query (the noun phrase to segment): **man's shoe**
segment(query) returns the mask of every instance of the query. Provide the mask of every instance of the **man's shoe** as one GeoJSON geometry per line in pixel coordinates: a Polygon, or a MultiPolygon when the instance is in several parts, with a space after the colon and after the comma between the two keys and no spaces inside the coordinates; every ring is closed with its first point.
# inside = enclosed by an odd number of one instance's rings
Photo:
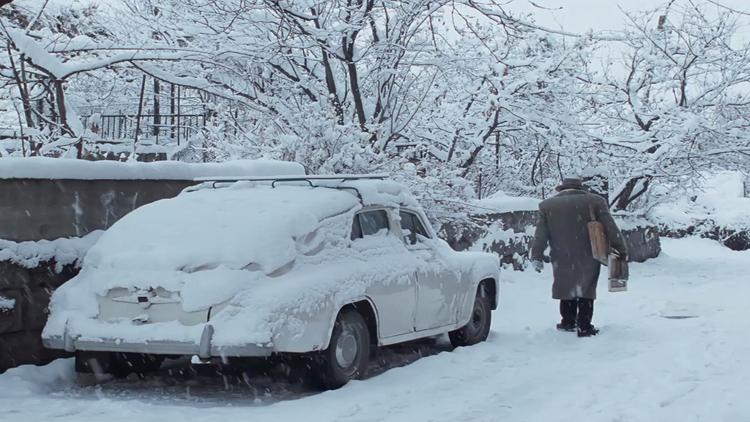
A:
{"type": "Polygon", "coordinates": [[[576,324],[574,323],[561,322],[556,325],[557,330],[561,331],[570,332],[575,332],[576,330],[576,324]]]}
{"type": "Polygon", "coordinates": [[[577,334],[578,337],[588,337],[597,335],[600,331],[592,325],[586,328],[578,327],[577,334]]]}

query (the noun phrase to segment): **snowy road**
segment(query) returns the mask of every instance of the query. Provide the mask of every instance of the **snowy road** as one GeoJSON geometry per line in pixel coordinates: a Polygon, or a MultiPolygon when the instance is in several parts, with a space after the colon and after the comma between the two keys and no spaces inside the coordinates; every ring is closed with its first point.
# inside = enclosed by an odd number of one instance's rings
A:
{"type": "Polygon", "coordinates": [[[251,381],[249,385],[226,381],[221,377],[157,377],[145,380],[125,380],[97,386],[79,386],[71,379],[72,361],[58,361],[45,368],[23,367],[0,375],[0,421],[90,421],[127,422],[184,420],[225,422],[233,420],[317,421],[446,420],[477,421],[567,421],[575,418],[588,421],[750,421],[750,336],[750,282],[750,253],[731,252],[706,239],[664,240],[665,254],[659,260],[633,266],[629,293],[608,293],[601,282],[594,320],[602,329],[601,335],[587,340],[553,330],[558,318],[556,302],[550,300],[549,274],[504,272],[501,312],[496,312],[490,341],[478,346],[450,351],[443,341],[419,343],[420,353],[429,355],[403,367],[394,367],[415,357],[398,349],[385,351],[386,367],[393,367],[363,381],[356,381],[338,391],[314,393],[301,386],[282,382],[251,381]]]}

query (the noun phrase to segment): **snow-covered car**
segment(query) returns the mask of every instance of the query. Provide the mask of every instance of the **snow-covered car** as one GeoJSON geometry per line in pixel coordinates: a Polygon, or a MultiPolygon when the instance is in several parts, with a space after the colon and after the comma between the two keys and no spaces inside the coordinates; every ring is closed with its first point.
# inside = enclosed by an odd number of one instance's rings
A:
{"type": "Polygon", "coordinates": [[[403,186],[380,176],[312,176],[304,178],[287,178],[208,181],[187,189],[176,197],[140,207],[110,227],[85,256],[80,274],[53,293],[49,319],[42,336],[46,347],[75,352],[77,370],[109,372],[116,376],[156,369],[167,356],[193,355],[203,359],[239,357],[306,356],[323,387],[336,388],[365,373],[371,348],[447,333],[455,346],[471,345],[486,340],[490,329],[491,311],[498,307],[499,262],[497,256],[476,252],[455,252],[435,234],[419,204],[403,186]]]}

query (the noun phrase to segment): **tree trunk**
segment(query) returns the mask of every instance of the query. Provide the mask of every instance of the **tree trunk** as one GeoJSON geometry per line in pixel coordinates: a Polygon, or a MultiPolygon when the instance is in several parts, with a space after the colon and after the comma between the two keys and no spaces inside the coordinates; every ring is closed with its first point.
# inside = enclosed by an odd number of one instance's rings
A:
{"type": "Polygon", "coordinates": [[[136,118],[136,126],[133,145],[132,158],[134,161],[136,158],[136,152],[137,144],[139,136],[141,118],[142,114],[143,100],[145,89],[146,79],[146,75],[143,75],[140,93],[139,100],[138,110],[136,118]]]}
{"type": "Polygon", "coordinates": [[[613,206],[615,211],[624,211],[633,202],[638,198],[647,192],[653,177],[649,175],[644,176],[639,176],[631,178],[622,189],[615,197],[610,205],[613,206]],[[636,188],[637,188],[640,181],[644,181],[641,186],[636,192],[636,188]]]}
{"type": "Polygon", "coordinates": [[[325,48],[321,48],[322,56],[322,63],[324,67],[326,84],[328,89],[329,95],[334,107],[334,111],[336,115],[338,124],[343,125],[344,123],[343,108],[338,97],[335,81],[328,54],[325,48]]]}
{"type": "Polygon", "coordinates": [[[173,139],[175,138],[175,117],[176,111],[175,84],[171,84],[170,97],[170,138],[173,139]]]}
{"type": "Polygon", "coordinates": [[[67,117],[67,112],[65,102],[65,96],[63,86],[63,82],[60,80],[54,80],[55,97],[55,101],[58,114],[59,120],[63,133],[67,134],[72,137],[76,136],[74,132],[69,125],[67,117]]]}
{"type": "Polygon", "coordinates": [[[366,122],[366,118],[358,80],[358,76],[356,64],[349,60],[347,64],[352,93],[352,97],[355,105],[355,108],[358,119],[359,125],[362,131],[367,131],[366,122]]]}
{"type": "Polygon", "coordinates": [[[28,87],[28,81],[24,62],[24,58],[22,55],[20,65],[20,69],[21,69],[19,90],[22,96],[22,102],[25,116],[28,128],[33,128],[34,126],[32,111],[32,107],[29,94],[28,87]]]}
{"type": "MultiPolygon", "coordinates": [[[[54,83],[56,107],[60,121],[60,125],[63,133],[76,138],[76,134],[69,125],[67,114],[63,84],[63,80],[55,80],[54,83]]],[[[76,143],[77,156],[78,160],[83,158],[83,144],[81,140],[76,143]]]]}
{"type": "Polygon", "coordinates": [[[152,134],[158,138],[160,131],[161,118],[160,111],[160,102],[159,98],[160,92],[160,82],[158,79],[154,79],[154,91],[153,118],[153,125],[152,134]]]}
{"type": "Polygon", "coordinates": [[[32,128],[34,127],[33,120],[30,97],[28,91],[28,87],[24,62],[25,58],[23,54],[21,55],[19,60],[20,70],[16,68],[13,57],[10,43],[7,43],[7,48],[9,60],[15,81],[18,87],[20,97],[21,97],[23,109],[27,127],[32,128]]]}

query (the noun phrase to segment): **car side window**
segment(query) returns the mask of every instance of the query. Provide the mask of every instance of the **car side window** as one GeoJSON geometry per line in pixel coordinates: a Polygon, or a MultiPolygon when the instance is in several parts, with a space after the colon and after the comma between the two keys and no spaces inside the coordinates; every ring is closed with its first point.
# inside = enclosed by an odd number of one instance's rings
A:
{"type": "Polygon", "coordinates": [[[353,240],[365,236],[374,235],[383,230],[389,230],[388,216],[386,210],[374,210],[372,211],[365,211],[355,215],[352,229],[351,238],[353,240]]]}
{"type": "Polygon", "coordinates": [[[361,225],[359,219],[359,214],[355,214],[352,228],[351,237],[350,235],[351,240],[356,240],[354,239],[362,238],[362,230],[361,225]]]}
{"type": "Polygon", "coordinates": [[[406,211],[400,211],[401,228],[407,242],[412,245],[416,244],[418,239],[417,234],[429,239],[429,236],[420,219],[417,214],[406,211]]]}

